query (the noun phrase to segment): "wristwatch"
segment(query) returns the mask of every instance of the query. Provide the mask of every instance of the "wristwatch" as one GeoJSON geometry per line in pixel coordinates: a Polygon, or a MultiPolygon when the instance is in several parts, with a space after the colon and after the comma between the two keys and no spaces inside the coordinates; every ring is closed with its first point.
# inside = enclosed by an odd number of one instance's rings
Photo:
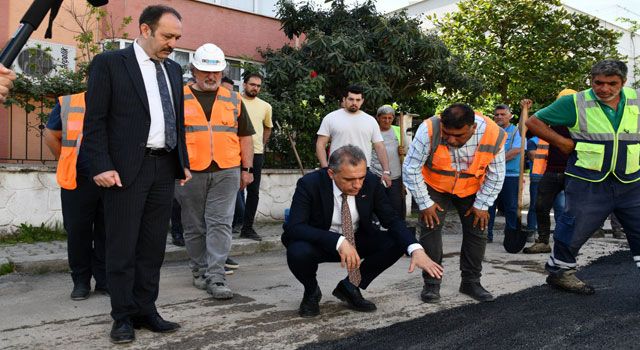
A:
{"type": "Polygon", "coordinates": [[[253,172],[253,168],[251,167],[241,167],[241,171],[245,171],[252,174],[253,172]]]}
{"type": "Polygon", "coordinates": [[[383,171],[383,174],[387,175],[391,175],[391,171],[383,171]]]}

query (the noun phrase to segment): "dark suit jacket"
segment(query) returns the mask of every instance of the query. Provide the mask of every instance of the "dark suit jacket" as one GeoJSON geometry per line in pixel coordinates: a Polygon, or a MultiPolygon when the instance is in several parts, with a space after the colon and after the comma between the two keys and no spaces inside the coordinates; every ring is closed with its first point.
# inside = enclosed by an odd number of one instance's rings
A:
{"type": "MultiPolygon", "coordinates": [[[[137,62],[133,45],[125,49],[105,52],[94,57],[90,67],[86,97],[86,112],[84,120],[82,150],[91,160],[91,177],[109,170],[117,170],[124,187],[130,185],[136,177],[142,164],[151,123],[148,100],[141,71],[137,62]]],[[[186,151],[184,128],[184,108],[181,67],[174,61],[165,59],[165,68],[168,75],[175,108],[177,135],[178,133],[176,150],[179,160],[176,164],[176,177],[184,178],[184,167],[188,168],[188,159],[186,151]]]]}
{"type": "MultiPolygon", "coordinates": [[[[284,232],[281,240],[286,247],[289,242],[299,240],[306,241],[318,246],[322,246],[326,251],[335,251],[340,234],[329,231],[331,224],[334,206],[332,181],[325,168],[306,175],[298,181],[291,205],[288,223],[284,225],[284,232]]],[[[405,248],[417,241],[391,206],[379,178],[368,171],[362,187],[356,198],[356,207],[359,214],[359,227],[355,234],[356,245],[363,241],[376,237],[379,233],[372,224],[372,213],[376,214],[383,226],[389,229],[387,233],[391,235],[405,248]]]]}

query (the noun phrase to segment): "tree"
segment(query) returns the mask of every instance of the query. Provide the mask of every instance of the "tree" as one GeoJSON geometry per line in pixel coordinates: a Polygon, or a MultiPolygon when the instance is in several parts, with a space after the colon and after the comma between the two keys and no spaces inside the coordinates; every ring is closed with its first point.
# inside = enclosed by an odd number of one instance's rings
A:
{"type": "Polygon", "coordinates": [[[582,14],[570,13],[563,8],[559,0],[464,0],[458,3],[458,12],[450,13],[439,19],[432,18],[448,48],[463,59],[461,66],[464,72],[475,77],[484,87],[481,97],[516,105],[519,99],[529,97],[539,104],[545,104],[554,100],[557,93],[564,88],[581,89],[585,87],[590,67],[596,62],[605,58],[620,58],[616,48],[620,33],[601,27],[598,19],[582,14]]]}
{"type": "MultiPolygon", "coordinates": [[[[426,33],[421,30],[419,21],[408,17],[404,12],[387,16],[378,13],[372,1],[367,1],[348,9],[342,0],[331,1],[330,10],[317,10],[310,2],[298,7],[291,1],[280,0],[278,14],[284,33],[291,39],[297,38],[303,42],[298,46],[286,45],[279,49],[262,49],[267,75],[265,85],[272,97],[271,101],[280,123],[294,131],[305,164],[315,164],[313,141],[321,120],[326,113],[336,109],[346,86],[353,83],[363,85],[365,92],[365,110],[372,113],[382,104],[397,103],[402,110],[427,115],[433,112],[433,103],[424,97],[424,91],[434,91],[441,86],[449,90],[478,88],[461,74],[444,43],[434,33],[426,33]]],[[[281,153],[290,149],[287,141],[282,141],[283,149],[275,149],[281,153]]]]}
{"type": "MultiPolygon", "coordinates": [[[[630,38],[633,44],[634,39],[637,35],[638,31],[640,31],[640,21],[635,20],[627,18],[618,18],[618,20],[629,25],[630,38]]],[[[640,55],[635,55],[637,56],[631,57],[633,64],[633,72],[634,82],[631,84],[633,88],[637,89],[640,88],[640,67],[637,63],[640,58],[640,55]]]]}
{"type": "MultiPolygon", "coordinates": [[[[56,73],[50,76],[42,76],[36,77],[23,74],[18,74],[14,84],[13,92],[5,102],[5,106],[15,105],[23,109],[28,113],[36,111],[41,121],[45,122],[48,115],[46,111],[55,105],[55,97],[79,92],[86,89],[86,78],[89,64],[94,56],[104,50],[112,49],[109,45],[113,43],[115,38],[127,38],[128,34],[123,30],[133,19],[129,16],[122,18],[118,26],[114,26],[113,15],[104,9],[84,3],[82,12],[73,2],[63,5],[63,10],[70,14],[73,21],[73,26],[60,25],[60,27],[75,34],[76,46],[80,52],[77,58],[77,68],[74,72],[56,62],[56,73]]],[[[43,50],[38,44],[37,49],[43,50]]]]}

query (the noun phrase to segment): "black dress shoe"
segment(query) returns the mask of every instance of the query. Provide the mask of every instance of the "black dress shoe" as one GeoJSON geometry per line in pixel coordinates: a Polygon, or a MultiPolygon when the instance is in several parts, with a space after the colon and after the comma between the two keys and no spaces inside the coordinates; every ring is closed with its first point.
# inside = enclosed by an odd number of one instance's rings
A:
{"type": "Polygon", "coordinates": [[[162,318],[159,314],[155,313],[150,315],[140,316],[136,316],[131,318],[133,325],[135,329],[145,328],[153,332],[160,333],[167,333],[176,331],[180,326],[178,323],[167,321],[162,318]]]}
{"type": "Polygon", "coordinates": [[[440,301],[440,295],[439,291],[440,289],[440,285],[438,284],[433,284],[425,283],[425,284],[422,291],[420,296],[422,301],[426,303],[439,303],[440,301]]]}
{"type": "Polygon", "coordinates": [[[371,312],[376,310],[377,308],[375,304],[363,298],[358,287],[353,286],[351,283],[343,280],[338,283],[332,294],[339,299],[347,303],[351,309],[358,311],[365,312],[371,312]]]}
{"type": "Polygon", "coordinates": [[[243,227],[240,233],[239,237],[242,238],[251,239],[257,241],[262,241],[262,237],[252,228],[247,228],[243,227]]]}
{"type": "Polygon", "coordinates": [[[494,301],[494,297],[487,290],[483,288],[480,282],[462,282],[459,291],[464,294],[468,295],[478,301],[483,302],[489,302],[494,301]]]}
{"type": "Polygon", "coordinates": [[[110,334],[110,339],[112,343],[117,344],[127,343],[131,342],[135,340],[135,332],[129,319],[119,320],[114,321],[110,334]]]}
{"type": "Polygon", "coordinates": [[[322,296],[319,286],[317,286],[315,291],[309,295],[304,295],[298,311],[299,315],[306,318],[311,317],[317,316],[320,312],[319,307],[319,302],[322,296]]]}
{"type": "Polygon", "coordinates": [[[75,283],[72,291],[70,295],[71,299],[76,301],[88,299],[91,289],[89,284],[87,283],[75,283]]]}

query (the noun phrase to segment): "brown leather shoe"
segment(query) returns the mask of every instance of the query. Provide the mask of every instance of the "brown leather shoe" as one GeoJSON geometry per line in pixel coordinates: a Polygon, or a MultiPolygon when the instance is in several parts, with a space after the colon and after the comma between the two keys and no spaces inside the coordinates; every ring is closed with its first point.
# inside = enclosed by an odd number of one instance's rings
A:
{"type": "Polygon", "coordinates": [[[531,246],[523,249],[523,253],[528,254],[551,253],[551,247],[549,243],[540,242],[536,242],[531,246]]]}
{"type": "Polygon", "coordinates": [[[582,281],[575,276],[575,270],[569,270],[554,274],[549,274],[546,281],[551,286],[561,290],[577,294],[586,295],[591,295],[595,293],[595,289],[591,286],[582,281]]]}

